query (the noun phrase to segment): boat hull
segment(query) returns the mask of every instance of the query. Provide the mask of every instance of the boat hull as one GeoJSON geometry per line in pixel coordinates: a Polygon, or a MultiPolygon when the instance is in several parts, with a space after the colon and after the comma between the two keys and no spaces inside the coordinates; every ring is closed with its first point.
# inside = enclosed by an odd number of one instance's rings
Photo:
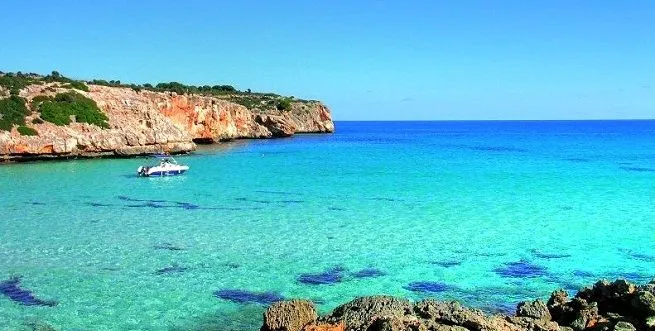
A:
{"type": "Polygon", "coordinates": [[[148,173],[143,174],[142,176],[147,177],[155,177],[168,176],[172,176],[184,174],[187,170],[169,170],[167,171],[156,171],[148,173]]]}
{"type": "Polygon", "coordinates": [[[174,176],[181,175],[188,171],[188,166],[170,167],[158,167],[154,167],[148,168],[139,167],[137,171],[137,175],[143,177],[155,177],[174,176]]]}

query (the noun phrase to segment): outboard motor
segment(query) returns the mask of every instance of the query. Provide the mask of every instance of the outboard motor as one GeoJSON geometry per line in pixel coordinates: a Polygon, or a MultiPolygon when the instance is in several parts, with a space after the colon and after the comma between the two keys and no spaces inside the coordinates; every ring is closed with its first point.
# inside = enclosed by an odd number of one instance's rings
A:
{"type": "Polygon", "coordinates": [[[140,166],[137,170],[137,175],[144,176],[146,176],[148,171],[149,167],[140,166]]]}

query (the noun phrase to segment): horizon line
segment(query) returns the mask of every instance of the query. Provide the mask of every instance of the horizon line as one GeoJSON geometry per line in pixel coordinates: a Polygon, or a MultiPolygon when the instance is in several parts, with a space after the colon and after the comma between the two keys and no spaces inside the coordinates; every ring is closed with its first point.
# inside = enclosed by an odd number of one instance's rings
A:
{"type": "Polygon", "coordinates": [[[655,121],[655,118],[611,118],[607,119],[428,119],[424,120],[420,119],[389,119],[377,120],[373,119],[357,120],[341,120],[333,119],[334,122],[562,122],[567,121],[571,122],[588,121],[629,121],[655,121]]]}

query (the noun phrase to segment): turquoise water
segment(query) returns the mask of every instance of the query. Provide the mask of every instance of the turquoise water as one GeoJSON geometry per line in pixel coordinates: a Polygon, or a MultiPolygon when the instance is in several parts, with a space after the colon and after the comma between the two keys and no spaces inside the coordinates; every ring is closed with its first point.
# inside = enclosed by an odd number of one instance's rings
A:
{"type": "Polygon", "coordinates": [[[304,135],[288,139],[243,141],[201,148],[196,154],[177,158],[192,168],[186,176],[166,178],[135,178],[135,169],[151,159],[112,159],[12,164],[0,166],[0,282],[20,275],[19,289],[30,291],[35,299],[57,301],[57,306],[25,305],[0,294],[0,330],[15,330],[35,321],[44,321],[62,330],[257,330],[261,323],[262,304],[233,302],[239,298],[213,293],[233,289],[317,300],[323,313],[359,295],[389,294],[418,299],[425,297],[453,298],[488,311],[505,311],[522,299],[544,297],[557,287],[572,289],[602,277],[645,281],[655,276],[655,121],[598,122],[339,122],[334,135],[304,135]],[[301,281],[323,281],[331,284],[308,284],[301,281]]]}

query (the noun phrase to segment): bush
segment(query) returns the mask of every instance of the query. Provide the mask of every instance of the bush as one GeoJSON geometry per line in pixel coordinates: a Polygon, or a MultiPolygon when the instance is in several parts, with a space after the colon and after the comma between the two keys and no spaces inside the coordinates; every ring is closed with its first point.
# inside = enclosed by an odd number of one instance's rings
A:
{"type": "Polygon", "coordinates": [[[78,81],[73,81],[69,83],[72,87],[72,88],[87,92],[89,92],[89,88],[88,87],[85,83],[78,81]]]}
{"type": "Polygon", "coordinates": [[[23,126],[19,126],[17,129],[20,134],[26,136],[37,136],[38,134],[38,132],[34,129],[29,127],[23,126]]]}
{"type": "Polygon", "coordinates": [[[93,124],[103,128],[109,128],[107,116],[100,110],[94,101],[74,91],[63,93],[59,93],[54,98],[44,97],[33,100],[33,104],[37,110],[41,113],[41,118],[44,120],[60,126],[71,124],[71,116],[75,116],[76,122],[93,124]]]}
{"type": "Polygon", "coordinates": [[[12,73],[8,73],[5,75],[0,77],[0,86],[10,90],[19,90],[34,82],[34,79],[25,76],[9,75],[12,73]]]}
{"type": "Polygon", "coordinates": [[[289,99],[283,98],[285,99],[278,100],[277,105],[276,103],[276,108],[281,111],[290,111],[292,107],[291,101],[289,99]]]}
{"type": "Polygon", "coordinates": [[[25,105],[25,99],[22,98],[15,95],[12,95],[8,98],[0,100],[0,130],[10,131],[14,124],[21,125],[25,123],[25,116],[31,113],[30,112],[25,105]]]}
{"type": "Polygon", "coordinates": [[[47,82],[55,82],[66,83],[60,87],[68,88],[72,88],[80,90],[87,92],[89,91],[88,86],[83,82],[71,79],[63,76],[59,73],[57,71],[53,71],[50,75],[44,77],[43,80],[47,82]]]}
{"type": "Polygon", "coordinates": [[[38,118],[34,118],[32,121],[33,124],[42,124],[45,122],[42,119],[37,117],[38,118]]]}

